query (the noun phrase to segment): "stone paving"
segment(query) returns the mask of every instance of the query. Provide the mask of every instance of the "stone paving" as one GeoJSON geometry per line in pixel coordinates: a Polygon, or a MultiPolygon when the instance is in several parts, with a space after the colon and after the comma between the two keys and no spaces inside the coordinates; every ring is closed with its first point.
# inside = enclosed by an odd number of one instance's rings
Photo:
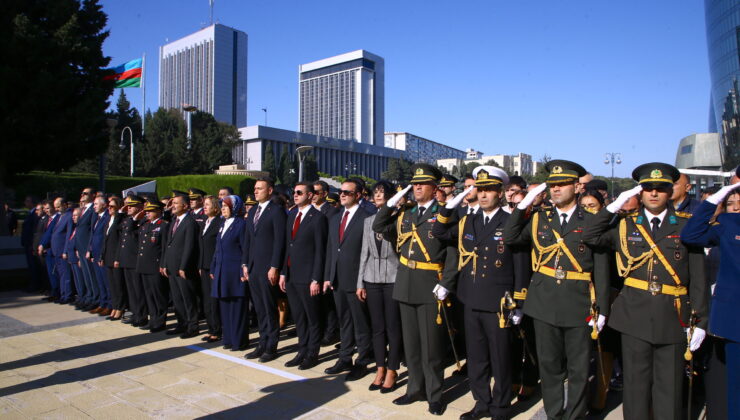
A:
{"type": "MultiPolygon", "coordinates": [[[[0,415],[1,419],[52,418],[138,419],[146,418],[289,419],[386,419],[435,418],[427,413],[427,403],[416,403],[406,407],[394,406],[391,401],[405,392],[404,386],[387,395],[366,390],[374,375],[355,382],[345,382],[342,377],[323,374],[324,369],[334,363],[336,351],[333,347],[322,348],[321,363],[311,370],[303,371],[282,366],[292,357],[296,339],[283,334],[280,345],[280,358],[265,364],[243,360],[243,353],[222,350],[220,343],[204,344],[199,337],[184,340],[161,333],[154,334],[127,325],[77,311],[73,307],[42,302],[40,297],[17,292],[0,293],[0,415]]],[[[444,400],[450,402],[442,418],[455,419],[472,407],[474,402],[464,379],[454,375],[452,367],[446,370],[444,400]]],[[[544,418],[541,399],[535,398],[513,406],[516,419],[544,418]]],[[[598,418],[621,419],[621,406],[598,418]]],[[[405,369],[401,369],[401,384],[405,383],[405,369]]]]}

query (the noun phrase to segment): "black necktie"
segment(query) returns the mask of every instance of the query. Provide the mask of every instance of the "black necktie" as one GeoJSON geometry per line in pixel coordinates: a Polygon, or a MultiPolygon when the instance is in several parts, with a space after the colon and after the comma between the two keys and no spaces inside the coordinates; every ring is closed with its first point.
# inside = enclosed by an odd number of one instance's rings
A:
{"type": "Polygon", "coordinates": [[[473,207],[470,207],[468,213],[470,215],[474,214],[475,210],[473,207]]]}
{"type": "Polygon", "coordinates": [[[561,216],[562,220],[560,228],[561,233],[562,235],[565,231],[565,227],[567,223],[567,216],[569,216],[565,213],[562,213],[561,216]]]}
{"type": "Polygon", "coordinates": [[[421,205],[418,209],[419,212],[417,217],[417,221],[421,221],[423,217],[423,215],[426,209],[425,207],[421,207],[421,205]]]}
{"type": "Polygon", "coordinates": [[[657,234],[660,223],[660,219],[658,217],[654,217],[651,219],[652,229],[652,237],[655,238],[657,234]]]}
{"type": "Polygon", "coordinates": [[[490,216],[485,216],[484,222],[484,226],[486,226],[490,221],[490,216]]]}

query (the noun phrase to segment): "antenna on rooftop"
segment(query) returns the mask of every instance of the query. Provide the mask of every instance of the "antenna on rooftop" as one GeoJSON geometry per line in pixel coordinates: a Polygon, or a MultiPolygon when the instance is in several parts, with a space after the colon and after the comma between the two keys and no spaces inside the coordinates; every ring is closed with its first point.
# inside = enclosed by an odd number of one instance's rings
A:
{"type": "Polygon", "coordinates": [[[215,0],[209,0],[210,12],[210,25],[213,25],[214,21],[213,20],[213,14],[214,4],[215,0]]]}

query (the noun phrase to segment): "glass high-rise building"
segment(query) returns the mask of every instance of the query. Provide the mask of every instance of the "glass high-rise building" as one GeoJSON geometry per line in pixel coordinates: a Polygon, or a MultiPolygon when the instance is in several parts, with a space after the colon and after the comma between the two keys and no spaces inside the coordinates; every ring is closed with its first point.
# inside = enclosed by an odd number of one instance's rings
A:
{"type": "Polygon", "coordinates": [[[738,79],[740,79],[740,3],[736,0],[705,0],[705,17],[707,36],[708,53],[711,82],[711,97],[709,131],[714,132],[719,132],[721,156],[724,170],[729,170],[740,164],[740,93],[738,89],[738,79]]]}
{"type": "Polygon", "coordinates": [[[299,66],[299,132],[381,146],[384,144],[384,59],[363,49],[350,52],[299,66]]]}
{"type": "Polygon", "coordinates": [[[190,35],[160,47],[159,68],[159,106],[165,108],[181,108],[185,105],[196,106],[198,110],[210,113],[218,120],[239,127],[247,126],[247,33],[219,24],[214,24],[190,35]]]}

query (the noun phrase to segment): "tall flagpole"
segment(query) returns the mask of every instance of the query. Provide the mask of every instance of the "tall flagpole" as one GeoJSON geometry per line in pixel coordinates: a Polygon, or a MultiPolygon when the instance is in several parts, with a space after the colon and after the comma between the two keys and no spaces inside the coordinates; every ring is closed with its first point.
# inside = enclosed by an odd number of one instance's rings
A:
{"type": "Polygon", "coordinates": [[[142,80],[141,84],[142,94],[142,110],[141,114],[142,122],[142,139],[145,133],[145,125],[146,101],[145,103],[146,93],[145,89],[146,87],[145,83],[146,81],[146,55],[147,54],[143,53],[142,64],[142,80]]]}

